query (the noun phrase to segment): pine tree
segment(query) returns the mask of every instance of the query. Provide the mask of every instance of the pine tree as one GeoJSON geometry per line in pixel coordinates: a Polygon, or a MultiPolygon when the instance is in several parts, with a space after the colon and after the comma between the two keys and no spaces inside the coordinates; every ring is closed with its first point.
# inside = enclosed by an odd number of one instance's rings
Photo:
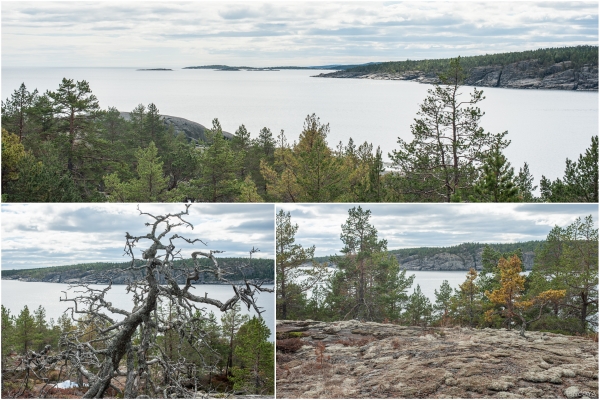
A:
{"type": "Polygon", "coordinates": [[[253,318],[239,328],[236,338],[238,344],[234,352],[234,355],[240,366],[234,366],[232,380],[234,383],[234,390],[242,391],[246,393],[259,394],[272,394],[274,391],[274,346],[272,342],[268,342],[270,331],[263,319],[253,318]]]}
{"type": "Polygon", "coordinates": [[[433,309],[439,318],[442,325],[445,325],[446,321],[448,321],[450,312],[452,296],[452,289],[446,279],[441,284],[439,292],[435,288],[434,293],[436,300],[433,306],[433,309]]]}
{"type": "Polygon", "coordinates": [[[477,315],[480,308],[480,289],[476,283],[476,280],[478,275],[475,269],[471,268],[467,275],[466,281],[459,285],[459,289],[456,295],[456,305],[457,311],[461,319],[468,322],[469,326],[473,327],[477,315]]]}
{"type": "Polygon", "coordinates": [[[236,153],[232,150],[228,141],[224,139],[221,126],[218,119],[213,119],[213,127],[207,134],[209,143],[202,151],[199,157],[199,177],[190,182],[190,193],[191,197],[199,201],[214,202],[232,202],[240,193],[240,182],[236,179],[236,175],[240,167],[239,159],[236,153]]]}
{"type": "Polygon", "coordinates": [[[326,139],[329,132],[329,124],[322,125],[314,113],[305,119],[304,128],[297,143],[290,149],[281,146],[276,158],[274,167],[265,162],[261,163],[261,171],[267,183],[267,192],[278,201],[311,202],[320,202],[335,201],[340,195],[340,185],[343,180],[343,163],[342,159],[334,155],[332,151],[328,146],[326,139]]]}
{"type": "Polygon", "coordinates": [[[404,318],[407,323],[414,326],[421,326],[426,327],[430,321],[433,308],[429,300],[422,292],[419,285],[417,285],[413,292],[413,294],[409,296],[406,306],[406,310],[403,315],[404,318]]]}
{"type": "Polygon", "coordinates": [[[598,295],[598,229],[594,229],[594,222],[591,215],[584,219],[578,218],[571,224],[566,227],[555,226],[549,233],[545,242],[536,253],[534,266],[531,275],[532,285],[535,292],[542,292],[549,289],[566,290],[566,297],[561,307],[564,318],[571,315],[577,318],[578,322],[577,330],[581,333],[597,329],[598,295]]]}
{"type": "Polygon", "coordinates": [[[485,158],[481,167],[481,175],[475,186],[476,199],[483,202],[514,202],[519,200],[518,193],[518,188],[515,183],[514,170],[500,149],[506,147],[499,138],[493,145],[485,158]]]}
{"type": "MultiPolygon", "coordinates": [[[[495,304],[502,306],[501,314],[506,317],[508,329],[512,328],[513,317],[521,320],[521,328],[520,332],[521,336],[525,336],[526,325],[541,318],[545,305],[553,302],[556,303],[565,296],[567,290],[551,290],[545,291],[532,298],[528,298],[525,294],[525,277],[521,275],[522,268],[521,261],[518,256],[514,255],[509,259],[501,258],[498,264],[498,268],[500,272],[500,287],[492,292],[486,291],[485,295],[495,304]],[[525,312],[535,306],[539,307],[539,311],[538,315],[528,319],[525,312]]],[[[494,310],[489,310],[486,314],[486,319],[490,320],[494,310]]]]}
{"type": "Polygon", "coordinates": [[[74,161],[76,147],[85,142],[85,135],[86,131],[93,122],[99,109],[99,104],[95,95],[93,95],[88,82],[84,80],[75,82],[71,79],[64,78],[56,92],[49,92],[48,96],[53,100],[54,110],[62,121],[68,134],[68,170],[72,172],[75,168],[74,161]]]}
{"type": "Polygon", "coordinates": [[[31,110],[39,97],[37,89],[32,92],[28,91],[23,82],[18,89],[14,91],[11,97],[2,102],[1,107],[1,120],[3,128],[17,135],[19,141],[23,140],[24,136],[28,134],[31,130],[31,110]]]}
{"type": "Polygon", "coordinates": [[[315,246],[304,248],[299,244],[295,243],[295,236],[298,230],[298,225],[291,222],[291,214],[280,209],[276,215],[276,271],[277,293],[276,305],[278,318],[286,319],[290,317],[292,307],[298,302],[307,291],[312,289],[319,284],[327,272],[327,263],[320,264],[313,261],[315,246]],[[300,268],[308,263],[312,263],[311,268],[300,268]]]}
{"type": "Polygon", "coordinates": [[[370,210],[363,210],[360,206],[349,209],[349,216],[346,223],[342,225],[342,232],[340,238],[344,245],[341,256],[333,257],[332,261],[337,265],[337,270],[330,278],[327,302],[331,305],[332,313],[339,319],[353,318],[374,321],[382,321],[387,318],[391,320],[398,317],[402,305],[406,299],[405,290],[411,286],[414,276],[406,278],[405,271],[400,272],[400,268],[395,257],[387,253],[387,240],[378,240],[377,231],[369,222],[371,215],[370,210]]]}
{"type": "Polygon", "coordinates": [[[9,355],[12,350],[14,341],[15,331],[14,317],[11,315],[10,310],[3,305],[1,305],[1,353],[2,370],[4,371],[6,368],[6,362],[9,355]]]}
{"type": "Polygon", "coordinates": [[[428,96],[421,105],[415,123],[410,127],[414,138],[410,143],[398,138],[399,149],[393,151],[390,156],[395,165],[401,169],[397,179],[410,181],[409,190],[425,199],[435,196],[434,201],[443,201],[448,202],[460,199],[461,191],[468,190],[472,186],[474,171],[481,165],[486,152],[495,141],[501,144],[501,151],[508,143],[502,140],[506,133],[493,135],[484,131],[479,125],[481,117],[485,114],[476,105],[485,98],[482,91],[474,89],[468,101],[461,99],[460,89],[466,76],[459,57],[450,61],[448,70],[439,76],[442,85],[436,85],[434,89],[428,90],[428,96]]]}
{"type": "Polygon", "coordinates": [[[24,306],[23,310],[19,314],[15,321],[15,333],[14,337],[16,350],[22,354],[24,354],[31,350],[34,344],[35,338],[35,321],[27,306],[24,306]]]}
{"type": "Polygon", "coordinates": [[[598,202],[598,182],[599,178],[598,171],[598,136],[593,136],[590,148],[586,149],[585,154],[579,156],[578,161],[566,160],[565,174],[562,180],[559,178],[552,182],[543,176],[540,182],[541,200],[549,202],[598,202]]]}
{"type": "Polygon", "coordinates": [[[158,155],[158,150],[152,141],[148,147],[149,148],[136,150],[137,167],[136,169],[138,177],[126,182],[121,182],[116,172],[112,174],[104,177],[104,180],[109,201],[116,202],[157,202],[177,199],[178,194],[167,192],[169,178],[163,175],[163,164],[158,155]]]}
{"type": "Polygon", "coordinates": [[[248,315],[242,314],[241,311],[241,307],[238,302],[233,308],[222,314],[221,318],[222,330],[223,335],[227,340],[229,344],[226,367],[225,372],[226,376],[230,376],[233,365],[233,356],[237,342],[235,340],[237,332],[241,326],[249,321],[248,315]]]}
{"type": "Polygon", "coordinates": [[[533,202],[537,200],[532,193],[537,189],[537,185],[533,185],[534,179],[529,170],[529,166],[527,162],[525,162],[523,167],[519,169],[519,172],[516,178],[515,182],[517,187],[519,191],[519,197],[521,202],[533,202]]]}

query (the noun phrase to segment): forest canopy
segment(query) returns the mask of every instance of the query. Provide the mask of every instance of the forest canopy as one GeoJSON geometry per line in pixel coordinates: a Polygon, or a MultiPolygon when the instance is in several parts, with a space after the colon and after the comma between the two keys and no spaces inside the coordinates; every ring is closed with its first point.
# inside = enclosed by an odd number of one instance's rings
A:
{"type": "MultiPolygon", "coordinates": [[[[446,61],[438,74],[440,82],[428,91],[411,126],[411,139],[398,138],[397,149],[383,149],[372,143],[328,143],[330,126],[314,114],[306,116],[303,129],[295,141],[282,130],[277,136],[266,126],[254,137],[242,124],[232,136],[225,135],[217,118],[198,140],[187,137],[164,120],[156,104],[138,105],[125,120],[120,111],[112,107],[102,110],[88,82],[64,78],[56,90],[43,93],[29,90],[24,83],[2,102],[2,200],[8,202],[354,202],[598,202],[598,136],[591,137],[589,149],[582,149],[578,160],[566,159],[564,176],[553,181],[542,175],[537,186],[526,161],[517,172],[503,153],[510,144],[507,132],[489,133],[481,126],[483,91],[475,89],[466,101],[459,99],[470,60],[460,58],[446,61]],[[385,152],[392,161],[391,165],[384,165],[385,152]]],[[[558,49],[551,59],[558,60],[567,49],[558,49]]],[[[581,48],[582,55],[594,49],[581,48]]]]}

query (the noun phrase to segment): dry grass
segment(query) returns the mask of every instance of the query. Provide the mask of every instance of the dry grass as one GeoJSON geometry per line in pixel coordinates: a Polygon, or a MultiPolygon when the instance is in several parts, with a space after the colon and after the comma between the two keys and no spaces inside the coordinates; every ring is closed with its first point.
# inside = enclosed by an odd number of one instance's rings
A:
{"type": "Polygon", "coordinates": [[[276,350],[285,353],[294,353],[300,349],[304,344],[303,340],[296,338],[290,338],[288,339],[276,340],[276,350]]]}

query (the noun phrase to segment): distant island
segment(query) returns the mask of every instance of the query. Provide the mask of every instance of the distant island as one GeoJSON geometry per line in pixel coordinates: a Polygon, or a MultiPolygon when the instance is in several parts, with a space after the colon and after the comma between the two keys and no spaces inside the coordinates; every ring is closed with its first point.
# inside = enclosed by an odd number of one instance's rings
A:
{"type": "Polygon", "coordinates": [[[265,67],[232,66],[224,65],[213,65],[195,66],[185,67],[182,69],[208,69],[222,71],[268,71],[291,70],[344,70],[376,64],[378,63],[368,63],[366,64],[356,64],[346,65],[340,64],[317,66],[310,66],[306,67],[296,66],[287,66],[265,67]]]}
{"type": "MultiPolygon", "coordinates": [[[[477,56],[461,57],[461,63],[467,73],[464,83],[470,86],[527,89],[544,89],[590,91],[598,91],[598,46],[575,46],[560,48],[549,48],[530,51],[503,53],[477,56]]],[[[451,59],[414,60],[374,63],[317,75],[314,77],[329,78],[343,78],[414,81],[429,84],[436,84],[440,82],[438,75],[448,68],[451,59]]]]}
{"type": "Polygon", "coordinates": [[[151,69],[137,69],[137,71],[173,71],[172,69],[160,68],[155,68],[151,69]]]}
{"type": "MultiPolygon", "coordinates": [[[[133,272],[128,269],[132,262],[97,262],[90,263],[42,268],[2,270],[1,275],[1,280],[15,280],[27,282],[37,282],[79,284],[126,284],[132,280],[139,279],[142,272],[138,270],[133,272]]],[[[238,272],[227,277],[230,281],[235,282],[244,280],[244,278],[262,282],[266,284],[274,284],[274,259],[253,259],[248,266],[248,258],[218,258],[219,264],[225,267],[230,267],[235,271],[238,267],[243,268],[243,272],[238,272]]],[[[194,283],[199,284],[222,284],[211,272],[203,271],[194,283]]],[[[180,264],[191,263],[191,260],[175,260],[174,265],[176,269],[180,264]]],[[[178,279],[178,283],[185,283],[185,278],[181,275],[178,279]]],[[[198,261],[203,265],[209,266],[209,260],[198,261]]]]}
{"type": "MultiPolygon", "coordinates": [[[[490,244],[478,243],[463,243],[459,245],[447,247],[424,247],[388,250],[388,253],[394,255],[400,264],[400,268],[408,270],[435,271],[468,271],[472,268],[478,270],[482,270],[482,255],[485,245],[489,246],[494,250],[502,253],[511,252],[521,249],[523,257],[523,265],[526,270],[531,270],[533,266],[534,254],[535,249],[544,243],[544,241],[529,241],[523,242],[490,244]]],[[[314,260],[321,263],[330,261],[331,256],[326,256],[322,257],[315,257],[314,260]]]]}

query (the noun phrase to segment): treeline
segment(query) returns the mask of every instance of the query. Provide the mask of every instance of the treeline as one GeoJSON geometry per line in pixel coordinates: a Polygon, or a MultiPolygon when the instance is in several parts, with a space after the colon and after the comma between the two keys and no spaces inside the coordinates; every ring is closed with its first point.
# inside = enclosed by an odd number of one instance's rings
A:
{"type": "MultiPolygon", "coordinates": [[[[161,352],[171,360],[186,359],[188,380],[197,384],[197,390],[227,392],[240,392],[265,395],[274,393],[273,343],[268,341],[271,333],[264,320],[242,314],[239,304],[223,314],[219,322],[212,313],[203,317],[199,313],[192,323],[198,325],[193,328],[204,333],[202,337],[196,344],[191,342],[174,329],[168,329],[155,338],[156,342],[148,352],[147,357],[152,357],[154,352],[161,352]]],[[[98,332],[90,329],[88,325],[74,321],[66,312],[56,321],[47,319],[45,310],[41,305],[32,313],[26,305],[17,315],[13,315],[10,310],[2,306],[2,397],[13,396],[17,393],[35,395],[34,385],[38,383],[35,379],[25,385],[16,367],[22,360],[35,354],[52,354],[62,349],[65,338],[78,332],[84,330],[87,339],[93,341],[98,332]]],[[[85,382],[81,375],[69,369],[67,365],[63,365],[61,369],[51,372],[45,381],[47,391],[57,383],[67,380],[78,382],[81,388],[85,382]]],[[[162,304],[159,313],[167,320],[176,318],[176,314],[172,313],[168,304],[162,304]]],[[[159,368],[151,368],[151,374],[157,374],[154,378],[157,382],[168,382],[168,377],[159,375],[159,368]]],[[[140,332],[138,340],[143,340],[140,332]]]]}
{"type": "Polygon", "coordinates": [[[466,253],[474,255],[486,247],[488,247],[496,251],[503,253],[515,252],[519,249],[523,252],[535,251],[545,241],[525,241],[527,242],[504,243],[483,244],[475,242],[471,243],[463,243],[455,246],[441,247],[425,247],[390,250],[390,253],[400,257],[406,257],[412,255],[427,256],[431,256],[442,252],[452,254],[459,254],[466,253]]]}
{"type": "MultiPolygon", "coordinates": [[[[573,67],[577,69],[585,65],[598,65],[598,46],[583,45],[570,47],[548,48],[535,50],[461,57],[461,62],[466,71],[478,67],[497,65],[503,66],[521,61],[536,60],[544,67],[567,61],[571,62],[573,67]]],[[[346,70],[350,72],[377,73],[401,73],[409,71],[419,71],[437,74],[443,73],[450,66],[450,59],[432,59],[430,60],[411,60],[379,63],[370,65],[359,66],[346,70]]]]}
{"type": "MultiPolygon", "coordinates": [[[[527,242],[504,243],[485,244],[476,242],[470,243],[463,243],[455,246],[441,247],[427,247],[409,248],[389,250],[388,252],[401,258],[413,255],[424,256],[432,256],[439,253],[460,254],[466,253],[474,255],[487,246],[495,250],[503,253],[516,251],[518,249],[524,252],[534,251],[545,241],[525,241],[527,242]]],[[[314,261],[321,263],[330,261],[333,256],[324,256],[320,257],[314,257],[314,261]]]]}
{"type": "MultiPolygon", "coordinates": [[[[131,262],[114,263],[108,262],[98,262],[94,263],[85,263],[62,266],[56,266],[44,268],[4,270],[2,272],[3,277],[17,277],[40,281],[48,277],[58,274],[64,274],[78,276],[108,272],[118,273],[120,271],[126,274],[126,269],[131,266],[131,262]]],[[[257,280],[274,280],[273,266],[273,259],[252,258],[251,262],[248,258],[234,257],[222,257],[217,259],[221,265],[232,271],[227,277],[230,280],[254,279],[257,280]]],[[[192,259],[183,259],[173,261],[173,268],[180,268],[186,265],[193,265],[192,259]]],[[[211,266],[209,259],[202,258],[196,260],[197,264],[201,266],[211,266]]],[[[211,280],[209,274],[202,273],[200,277],[202,281],[207,280],[211,280]]],[[[137,267],[144,265],[142,261],[136,263],[137,267]]]]}
{"type": "Polygon", "coordinates": [[[507,132],[495,134],[486,133],[479,123],[483,113],[477,104],[484,99],[481,91],[474,90],[469,101],[459,100],[457,90],[466,76],[460,60],[454,59],[440,77],[442,84],[430,90],[411,127],[412,141],[398,140],[398,148],[391,151],[392,169],[384,168],[382,150],[370,143],[357,144],[350,138],[347,144],[340,143],[333,147],[328,143],[329,125],[321,122],[315,114],[307,116],[298,140],[291,142],[282,130],[277,137],[265,126],[254,139],[242,124],[230,140],[226,140],[217,118],[206,132],[207,140],[196,142],[166,127],[155,104],[139,105],[130,114],[130,120],[124,120],[117,109],[101,110],[87,82],[64,79],[57,90],[39,94],[36,90],[29,92],[23,83],[2,105],[2,200],[10,202],[172,202],[176,201],[211,202],[459,202],[598,202],[598,136],[591,137],[591,145],[575,162],[567,159],[564,177],[551,181],[542,176],[539,185],[541,197],[534,196],[537,187],[526,163],[516,172],[503,153],[510,141],[505,138],[507,132]]]}
{"type": "Polygon", "coordinates": [[[566,227],[555,226],[544,241],[535,246],[535,257],[533,269],[529,275],[523,275],[523,249],[508,245],[501,251],[485,245],[482,256],[483,271],[469,270],[464,282],[454,289],[445,280],[437,291],[433,302],[423,294],[419,284],[414,287],[414,276],[401,269],[396,258],[387,251],[387,241],[378,237],[376,228],[369,223],[371,212],[353,206],[339,236],[344,244],[340,255],[331,259],[338,266],[334,272],[327,272],[328,263],[313,262],[312,267],[306,267],[316,247],[304,248],[293,239],[299,225],[292,224],[290,214],[280,210],[277,215],[277,314],[279,319],[308,319],[328,321],[355,319],[360,320],[424,326],[461,326],[520,329],[522,334],[528,329],[569,334],[584,334],[597,332],[598,322],[598,231],[591,216],[578,220],[566,227]]]}

